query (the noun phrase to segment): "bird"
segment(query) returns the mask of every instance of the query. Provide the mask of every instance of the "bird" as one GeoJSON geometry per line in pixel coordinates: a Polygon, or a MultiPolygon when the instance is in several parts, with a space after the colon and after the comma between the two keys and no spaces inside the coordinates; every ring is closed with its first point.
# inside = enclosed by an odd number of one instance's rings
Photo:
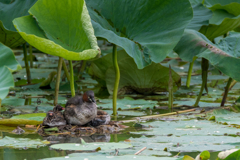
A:
{"type": "Polygon", "coordinates": [[[110,124],[108,123],[112,120],[111,119],[110,115],[106,112],[102,110],[98,110],[97,112],[97,116],[91,121],[90,121],[89,125],[93,126],[94,127],[101,125],[105,125],[110,124]]]}
{"type": "Polygon", "coordinates": [[[97,106],[94,97],[94,92],[90,90],[85,92],[82,97],[78,96],[71,98],[66,104],[65,110],[64,112],[64,116],[68,124],[76,125],[80,125],[81,126],[86,124],[92,120],[97,116],[97,106]]]}
{"type": "Polygon", "coordinates": [[[66,125],[66,120],[65,120],[63,115],[59,110],[61,106],[59,107],[55,106],[53,110],[48,111],[47,115],[44,119],[43,122],[43,126],[54,127],[66,125]]]}

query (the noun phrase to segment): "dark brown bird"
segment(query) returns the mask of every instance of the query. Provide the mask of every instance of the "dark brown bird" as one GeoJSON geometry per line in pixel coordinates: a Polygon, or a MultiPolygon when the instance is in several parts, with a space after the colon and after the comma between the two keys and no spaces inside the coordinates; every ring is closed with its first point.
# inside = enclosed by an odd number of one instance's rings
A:
{"type": "Polygon", "coordinates": [[[92,120],[97,116],[97,106],[95,102],[94,96],[94,92],[92,91],[86,91],[81,98],[79,96],[71,98],[70,101],[67,102],[64,113],[64,116],[68,124],[80,125],[84,125],[91,121],[92,120]]]}

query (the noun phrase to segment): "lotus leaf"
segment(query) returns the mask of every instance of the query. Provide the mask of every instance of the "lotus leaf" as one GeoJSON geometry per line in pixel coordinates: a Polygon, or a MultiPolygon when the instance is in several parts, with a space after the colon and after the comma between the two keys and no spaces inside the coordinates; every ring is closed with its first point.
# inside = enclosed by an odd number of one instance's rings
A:
{"type": "Polygon", "coordinates": [[[13,0],[15,1],[9,0],[0,0],[0,14],[1,12],[0,21],[0,42],[1,42],[11,48],[17,47],[25,42],[24,40],[16,30],[13,25],[12,20],[15,18],[23,16],[28,15],[28,9],[38,0],[13,0]]]}
{"type": "Polygon", "coordinates": [[[205,0],[204,3],[204,5],[213,11],[213,15],[211,19],[209,21],[209,25],[205,26],[202,26],[201,30],[200,28],[200,32],[204,34],[208,39],[212,40],[217,37],[222,35],[234,29],[240,25],[240,10],[239,12],[240,1],[238,0],[237,1],[233,0],[227,1],[223,0],[217,1],[219,0],[205,0]]]}
{"type": "Polygon", "coordinates": [[[36,148],[46,146],[46,144],[47,144],[51,143],[47,141],[42,141],[39,139],[34,139],[34,140],[27,138],[14,138],[6,136],[2,139],[0,139],[0,146],[4,147],[19,148],[36,148]]]}
{"type": "Polygon", "coordinates": [[[137,67],[141,69],[153,62],[158,63],[162,61],[178,42],[185,28],[192,18],[192,10],[191,5],[188,0],[177,0],[179,1],[171,0],[166,1],[164,0],[154,0],[154,4],[152,0],[134,0],[130,1],[126,0],[86,0],[86,2],[92,21],[96,36],[106,39],[111,43],[115,44],[123,48],[134,60],[137,65],[137,67]]]}
{"type": "Polygon", "coordinates": [[[140,138],[129,138],[130,142],[134,146],[152,148],[155,150],[163,150],[166,146],[168,149],[168,151],[174,151],[179,152],[179,150],[188,152],[209,150],[222,151],[220,150],[235,148],[238,137],[225,136],[226,132],[229,135],[234,135],[238,133],[238,129],[224,125],[218,124],[214,122],[203,120],[198,121],[194,118],[193,120],[166,121],[159,121],[144,123],[142,122],[143,125],[148,125],[152,126],[151,130],[144,131],[132,132],[130,133],[149,135],[155,135],[152,137],[147,136],[143,136],[140,138]]]}
{"type": "Polygon", "coordinates": [[[65,160],[66,158],[70,160],[79,160],[79,157],[82,157],[91,160],[102,160],[111,159],[116,160],[114,159],[121,160],[127,160],[125,159],[132,160],[136,160],[134,159],[141,160],[157,160],[155,159],[162,160],[180,160],[183,158],[166,157],[161,157],[149,156],[133,155],[116,156],[110,155],[93,155],[93,153],[83,154],[85,153],[79,153],[75,154],[70,154],[69,156],[61,157],[47,158],[43,160],[65,160]]]}
{"type": "MultiPolygon", "coordinates": [[[[0,79],[1,79],[0,84],[0,101],[5,98],[8,94],[9,90],[10,87],[14,87],[14,82],[13,77],[11,72],[16,70],[21,69],[21,67],[16,60],[13,53],[11,49],[1,43],[0,44],[0,79]]],[[[1,102],[0,105],[1,107],[1,102]]]]}
{"type": "Polygon", "coordinates": [[[96,150],[99,146],[101,149],[102,150],[112,150],[119,148],[126,148],[133,147],[129,144],[119,143],[106,143],[100,142],[98,143],[86,143],[85,145],[74,143],[67,143],[51,145],[51,148],[55,149],[68,150],[78,150],[87,151],[91,151],[96,150]]]}
{"type": "MultiPolygon", "coordinates": [[[[121,75],[119,85],[119,93],[124,93],[124,89],[128,88],[135,91],[139,93],[146,94],[153,93],[159,91],[167,91],[169,76],[169,68],[165,67],[158,63],[153,63],[143,69],[138,69],[136,64],[135,64],[133,59],[123,50],[118,52],[118,62],[120,70],[121,75]]],[[[112,94],[114,86],[115,80],[114,68],[113,68],[111,60],[112,60],[112,54],[109,54],[97,60],[96,60],[91,64],[89,73],[94,77],[98,78],[100,82],[102,81],[103,85],[106,80],[106,85],[110,94],[112,94]]],[[[174,84],[175,91],[181,84],[181,78],[177,73],[172,70],[172,76],[174,84]]]]}
{"type": "Polygon", "coordinates": [[[213,66],[228,76],[238,81],[240,81],[240,77],[238,64],[240,63],[240,59],[236,57],[236,52],[238,52],[238,47],[235,47],[234,50],[223,50],[227,47],[222,47],[221,43],[220,46],[216,45],[215,45],[205,37],[205,36],[198,32],[193,30],[186,29],[183,36],[176,47],[174,49],[179,55],[180,58],[186,61],[187,61],[191,62],[194,56],[206,58],[213,66]]]}
{"type": "Polygon", "coordinates": [[[209,20],[212,16],[212,11],[207,8],[200,2],[193,2],[192,0],[190,1],[193,9],[193,18],[189,24],[188,23],[187,29],[193,29],[198,31],[203,25],[207,25],[209,24],[209,20]]]}
{"type": "Polygon", "coordinates": [[[226,0],[228,1],[224,0],[204,0],[204,5],[214,11],[214,10],[218,10],[220,9],[225,10],[230,13],[236,16],[240,14],[240,9],[239,11],[240,4],[240,0],[226,0]]]}
{"type": "Polygon", "coordinates": [[[11,117],[11,119],[22,119],[31,120],[40,121],[44,121],[42,120],[46,117],[46,113],[33,113],[31,114],[24,114],[11,117]]]}
{"type": "MultiPolygon", "coordinates": [[[[122,98],[124,99],[118,99],[117,104],[118,108],[122,109],[120,110],[127,109],[141,109],[152,108],[156,105],[157,105],[158,102],[157,101],[147,100],[142,99],[134,100],[133,98],[127,97],[122,98]]],[[[97,105],[105,109],[111,109],[112,107],[112,103],[111,99],[100,99],[100,101],[101,103],[97,105]]]]}
{"type": "Polygon", "coordinates": [[[100,53],[100,49],[97,45],[97,40],[95,36],[87,9],[84,0],[77,0],[69,1],[65,0],[60,2],[57,0],[47,1],[49,0],[40,0],[28,11],[31,15],[18,18],[14,19],[13,23],[18,31],[25,40],[30,44],[36,48],[46,53],[53,55],[62,57],[68,60],[85,60],[96,57],[100,53]]]}

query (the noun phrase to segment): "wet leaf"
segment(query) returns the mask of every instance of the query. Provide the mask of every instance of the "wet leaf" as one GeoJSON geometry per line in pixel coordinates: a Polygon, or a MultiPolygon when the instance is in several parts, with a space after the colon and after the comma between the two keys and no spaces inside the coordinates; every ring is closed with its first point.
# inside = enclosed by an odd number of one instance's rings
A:
{"type": "Polygon", "coordinates": [[[24,114],[11,117],[11,119],[20,119],[18,120],[22,119],[27,120],[42,121],[46,116],[46,113],[33,113],[31,114],[24,114]]]}
{"type": "Polygon", "coordinates": [[[55,149],[70,150],[76,150],[91,151],[96,150],[99,146],[101,149],[102,150],[114,150],[116,148],[126,148],[133,147],[129,144],[119,143],[106,143],[101,142],[97,143],[86,143],[85,145],[73,143],[67,143],[51,145],[51,148],[55,149]]]}
{"type": "MultiPolygon", "coordinates": [[[[117,102],[117,108],[126,109],[141,109],[152,108],[158,103],[157,101],[147,100],[142,99],[134,100],[133,98],[127,97],[122,98],[124,99],[118,99],[117,102]]],[[[100,99],[101,105],[100,103],[97,105],[105,109],[111,109],[112,107],[112,100],[110,99],[100,99]]]]}
{"type": "Polygon", "coordinates": [[[18,148],[22,149],[23,148],[36,148],[46,146],[44,145],[51,143],[47,141],[42,141],[39,139],[34,139],[34,140],[27,138],[14,138],[6,136],[2,139],[0,139],[0,146],[3,147],[18,148]]]}

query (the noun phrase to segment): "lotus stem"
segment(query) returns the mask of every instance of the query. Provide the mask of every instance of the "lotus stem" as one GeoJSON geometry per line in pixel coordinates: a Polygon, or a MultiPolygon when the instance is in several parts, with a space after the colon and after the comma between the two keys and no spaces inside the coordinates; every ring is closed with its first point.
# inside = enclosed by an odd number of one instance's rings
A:
{"type": "Polygon", "coordinates": [[[56,106],[58,102],[58,100],[59,89],[61,74],[62,64],[63,58],[61,57],[59,57],[58,66],[57,73],[57,77],[55,87],[55,91],[54,106],[56,106]]]}
{"type": "Polygon", "coordinates": [[[207,59],[203,58],[202,59],[202,65],[201,63],[202,71],[202,83],[200,91],[197,99],[194,105],[196,107],[197,107],[202,95],[204,88],[206,89],[207,83],[207,79],[208,71],[209,63],[207,59]]]}
{"type": "Polygon", "coordinates": [[[27,80],[28,84],[31,84],[31,77],[30,70],[28,62],[27,55],[26,43],[24,43],[23,46],[24,59],[25,63],[26,72],[27,76],[27,80]]]}
{"type": "Polygon", "coordinates": [[[32,47],[33,46],[29,45],[29,49],[30,57],[30,67],[33,68],[33,58],[32,51],[32,47]]]}
{"type": "Polygon", "coordinates": [[[72,62],[70,59],[69,61],[70,75],[70,82],[71,94],[73,98],[75,95],[74,81],[74,75],[72,62]]]}
{"type": "Polygon", "coordinates": [[[65,62],[63,58],[62,62],[63,60],[62,64],[64,71],[69,82],[71,81],[69,73],[65,62]]]}
{"type": "Polygon", "coordinates": [[[117,116],[117,99],[118,89],[120,77],[120,72],[117,60],[117,47],[114,43],[113,46],[113,64],[115,72],[115,81],[113,93],[113,115],[116,116],[117,116]]]}
{"type": "Polygon", "coordinates": [[[221,104],[221,107],[223,107],[226,101],[227,97],[230,87],[231,83],[233,79],[230,77],[228,80],[227,85],[226,85],[224,93],[221,104]]]}
{"type": "Polygon", "coordinates": [[[193,69],[193,65],[195,61],[197,58],[198,57],[194,57],[192,62],[189,64],[188,75],[186,83],[186,85],[189,89],[190,86],[191,78],[192,71],[193,69]]]}
{"type": "Polygon", "coordinates": [[[171,69],[171,65],[169,65],[169,76],[168,89],[169,93],[168,104],[169,111],[171,109],[172,112],[173,106],[173,83],[171,69]]]}
{"type": "Polygon", "coordinates": [[[87,62],[86,60],[83,60],[80,68],[80,75],[77,77],[81,78],[85,69],[87,62]]]}
{"type": "MultiPolygon", "coordinates": [[[[230,85],[229,87],[229,91],[232,89],[237,82],[236,80],[233,80],[230,85]]],[[[225,91],[224,93],[223,91],[222,96],[224,96],[225,91]]]]}

